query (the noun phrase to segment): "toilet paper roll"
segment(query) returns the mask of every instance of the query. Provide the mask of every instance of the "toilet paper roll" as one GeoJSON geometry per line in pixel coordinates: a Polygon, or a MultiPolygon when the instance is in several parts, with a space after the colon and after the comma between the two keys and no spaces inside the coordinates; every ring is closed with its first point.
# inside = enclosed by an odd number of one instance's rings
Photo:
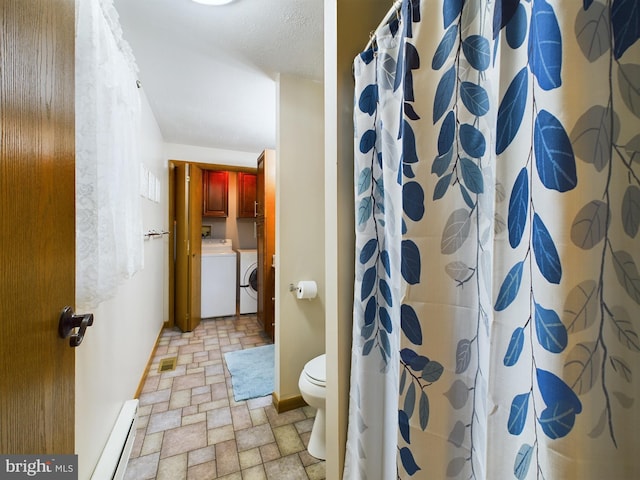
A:
{"type": "Polygon", "coordinates": [[[312,299],[316,297],[317,293],[317,285],[315,281],[309,280],[307,281],[302,281],[298,282],[297,287],[297,299],[312,299]]]}

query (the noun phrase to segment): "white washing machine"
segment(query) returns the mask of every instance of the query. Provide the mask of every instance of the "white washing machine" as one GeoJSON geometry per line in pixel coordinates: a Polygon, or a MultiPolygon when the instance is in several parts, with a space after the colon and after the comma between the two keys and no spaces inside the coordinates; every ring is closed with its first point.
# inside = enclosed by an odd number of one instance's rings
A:
{"type": "Polygon", "coordinates": [[[258,280],[257,273],[257,249],[237,249],[239,266],[238,275],[239,301],[239,314],[257,313],[258,280]]]}
{"type": "Polygon", "coordinates": [[[211,239],[202,241],[201,262],[201,318],[225,316],[232,316],[236,314],[237,260],[236,252],[232,248],[232,239],[211,239]]]}

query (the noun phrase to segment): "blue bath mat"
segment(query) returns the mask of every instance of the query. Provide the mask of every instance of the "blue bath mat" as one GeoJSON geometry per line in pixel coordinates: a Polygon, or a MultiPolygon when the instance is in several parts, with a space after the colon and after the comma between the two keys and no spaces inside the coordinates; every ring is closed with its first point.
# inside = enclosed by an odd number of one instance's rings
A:
{"type": "Polygon", "coordinates": [[[274,389],[274,344],[227,352],[224,355],[231,377],[234,397],[235,401],[239,401],[263,396],[271,394],[274,389]]]}

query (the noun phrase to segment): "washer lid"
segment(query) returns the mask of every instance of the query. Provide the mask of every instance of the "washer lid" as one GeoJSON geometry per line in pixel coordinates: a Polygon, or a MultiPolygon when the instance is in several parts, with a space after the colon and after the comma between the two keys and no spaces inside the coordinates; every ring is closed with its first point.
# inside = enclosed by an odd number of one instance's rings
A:
{"type": "Polygon", "coordinates": [[[321,355],[307,362],[304,368],[304,371],[309,380],[313,383],[317,385],[325,385],[326,381],[326,353],[321,355]]]}
{"type": "Polygon", "coordinates": [[[202,241],[201,252],[203,255],[207,255],[221,253],[235,253],[232,249],[232,239],[208,239],[202,241]]]}

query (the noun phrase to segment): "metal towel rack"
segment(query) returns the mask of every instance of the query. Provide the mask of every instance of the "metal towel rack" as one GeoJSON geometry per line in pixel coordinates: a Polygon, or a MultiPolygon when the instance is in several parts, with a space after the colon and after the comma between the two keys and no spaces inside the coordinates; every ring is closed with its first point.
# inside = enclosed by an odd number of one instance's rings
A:
{"type": "Polygon", "coordinates": [[[148,231],[143,235],[145,240],[150,240],[148,239],[160,237],[164,235],[168,235],[170,232],[164,230],[160,231],[158,231],[154,229],[148,231]]]}

